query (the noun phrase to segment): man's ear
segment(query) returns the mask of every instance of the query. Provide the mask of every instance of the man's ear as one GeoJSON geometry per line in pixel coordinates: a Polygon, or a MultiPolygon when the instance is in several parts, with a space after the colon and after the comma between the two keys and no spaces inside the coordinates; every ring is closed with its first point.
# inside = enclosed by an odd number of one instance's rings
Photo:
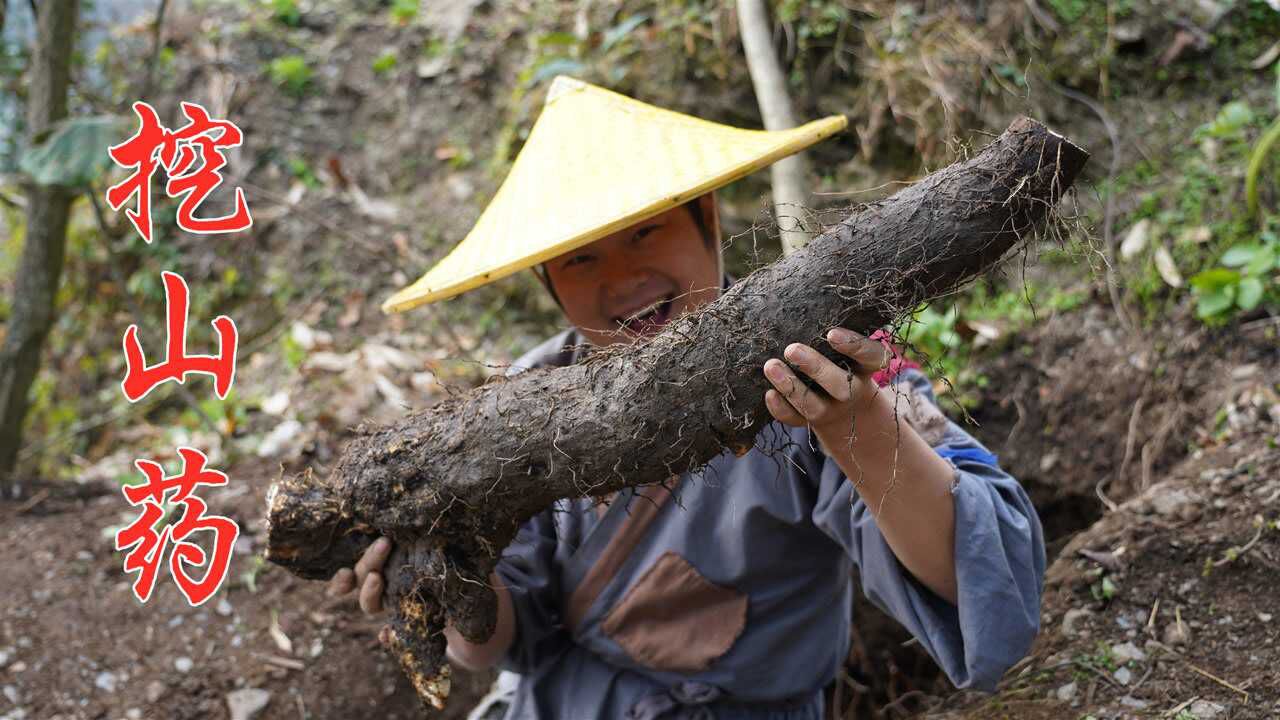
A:
{"type": "Polygon", "coordinates": [[[721,232],[719,215],[718,210],[718,204],[715,197],[715,192],[711,191],[701,196],[697,199],[699,211],[710,234],[712,241],[718,245],[721,241],[721,232]]]}

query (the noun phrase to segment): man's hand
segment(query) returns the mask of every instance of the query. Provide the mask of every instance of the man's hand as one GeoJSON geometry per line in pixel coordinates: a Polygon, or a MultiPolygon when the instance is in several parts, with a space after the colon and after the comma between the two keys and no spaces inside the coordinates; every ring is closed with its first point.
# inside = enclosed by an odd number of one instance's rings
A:
{"type": "Polygon", "coordinates": [[[380,537],[365,550],[353,569],[344,567],[336,573],[329,583],[328,594],[335,597],[359,588],[359,605],[366,614],[373,615],[383,611],[382,595],[385,589],[385,581],[382,574],[382,569],[388,559],[392,545],[390,538],[380,537]]]}
{"type": "Polygon", "coordinates": [[[799,379],[786,362],[772,357],[763,365],[764,374],[774,387],[765,394],[766,405],[772,416],[786,425],[813,427],[820,437],[841,438],[848,434],[854,416],[865,410],[879,389],[871,376],[888,361],[888,353],[883,344],[842,328],[833,328],[825,336],[832,347],[853,360],[854,373],[848,372],[811,347],[795,342],[785,349],[784,356],[789,363],[812,379],[826,394],[815,392],[799,379]]]}

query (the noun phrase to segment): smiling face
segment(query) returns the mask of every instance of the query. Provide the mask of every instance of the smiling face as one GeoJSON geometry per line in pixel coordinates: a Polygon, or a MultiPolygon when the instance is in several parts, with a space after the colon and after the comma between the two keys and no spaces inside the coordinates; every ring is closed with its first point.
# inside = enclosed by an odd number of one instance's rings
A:
{"type": "Polygon", "coordinates": [[[600,346],[631,341],[658,333],[667,322],[711,302],[720,294],[719,227],[714,197],[710,192],[695,202],[710,238],[705,238],[688,209],[676,207],[546,262],[546,276],[568,318],[591,344],[600,346]]]}

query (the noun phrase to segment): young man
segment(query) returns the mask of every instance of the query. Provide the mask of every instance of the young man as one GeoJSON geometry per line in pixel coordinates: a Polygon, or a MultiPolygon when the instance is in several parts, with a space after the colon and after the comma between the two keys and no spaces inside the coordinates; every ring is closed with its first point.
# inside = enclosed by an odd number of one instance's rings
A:
{"type": "MultiPolygon", "coordinates": [[[[848,373],[806,344],[791,343],[759,370],[769,383],[765,403],[776,421],[758,436],[755,448],[740,456],[725,452],[702,471],[663,487],[623,491],[613,498],[564,500],[526,523],[491,577],[499,602],[498,628],[488,642],[475,645],[446,629],[452,661],[472,669],[500,664],[521,674],[509,718],[822,718],[822,688],[833,678],[848,651],[853,565],[869,598],[905,625],[959,687],[989,688],[1027,651],[1037,631],[1045,558],[1039,522],[1024,492],[984,448],[936,409],[927,378],[907,369],[882,388],[874,379],[887,360],[882,343],[833,327],[824,340],[851,360],[848,373]],[[797,376],[806,375],[822,392],[809,389],[797,376]]],[[[570,364],[594,346],[636,341],[661,330],[668,321],[713,301],[724,286],[714,194],[674,192],[656,213],[639,191],[631,215],[565,243],[562,232],[504,268],[536,266],[572,326],[518,360],[516,369],[570,364]]],[[[358,588],[365,612],[379,612],[389,540],[382,539],[332,582],[336,592],[358,588]]],[[[610,94],[596,99],[629,117],[649,107],[610,94]]],[[[447,291],[431,273],[410,290],[423,296],[447,291]]],[[[556,121],[550,101],[528,142],[534,144],[539,127],[556,121]]],[[[521,175],[520,158],[488,214],[521,175]]],[[[711,167],[713,189],[733,173],[711,167]]],[[[611,122],[606,114],[594,118],[599,128],[611,122]]]]}

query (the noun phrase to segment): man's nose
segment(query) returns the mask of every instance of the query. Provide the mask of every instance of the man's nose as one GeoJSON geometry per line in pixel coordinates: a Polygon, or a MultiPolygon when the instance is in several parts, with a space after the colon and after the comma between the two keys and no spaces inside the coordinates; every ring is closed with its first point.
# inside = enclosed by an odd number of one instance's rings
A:
{"type": "Polygon", "coordinates": [[[646,270],[627,263],[620,263],[609,270],[605,278],[604,286],[607,299],[614,301],[625,301],[643,289],[650,279],[651,273],[646,270]]]}

